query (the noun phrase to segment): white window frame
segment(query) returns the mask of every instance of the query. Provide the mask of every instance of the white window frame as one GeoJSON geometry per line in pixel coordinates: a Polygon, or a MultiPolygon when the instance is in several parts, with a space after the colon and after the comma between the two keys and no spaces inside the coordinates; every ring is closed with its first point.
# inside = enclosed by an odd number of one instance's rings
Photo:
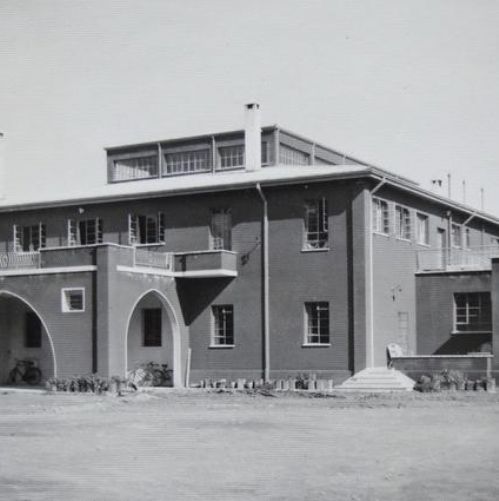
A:
{"type": "Polygon", "coordinates": [[[21,225],[13,224],[13,252],[18,253],[36,252],[40,249],[46,247],[46,225],[41,222],[38,223],[21,225]],[[32,232],[35,227],[38,227],[38,240],[39,246],[28,250],[23,250],[24,243],[24,232],[25,228],[29,228],[30,236],[30,248],[32,241],[33,237],[32,232]]]}
{"type": "MultiPolygon", "coordinates": [[[[235,323],[234,304],[217,304],[211,306],[210,348],[235,348],[235,323]],[[222,336],[217,334],[217,317],[218,311],[223,308],[230,308],[232,317],[231,319],[232,323],[232,343],[220,343],[221,338],[227,340],[227,334],[228,333],[224,332],[222,336]]],[[[225,326],[225,331],[228,329],[225,326]]]]}
{"type": "Polygon", "coordinates": [[[85,312],[86,305],[85,298],[85,287],[72,287],[70,288],[61,288],[61,311],[64,313],[80,313],[85,312]],[[71,292],[81,292],[82,296],[82,309],[72,309],[70,305],[69,296],[71,292]]]}
{"type": "Polygon", "coordinates": [[[330,305],[329,301],[306,301],[303,308],[304,314],[304,328],[303,347],[324,347],[331,346],[331,324],[330,305]],[[319,340],[326,335],[320,332],[321,324],[321,317],[320,312],[324,310],[324,306],[327,306],[327,328],[327,342],[326,342],[319,340]],[[310,318],[311,312],[309,312],[309,308],[315,308],[318,314],[317,321],[319,331],[315,333],[310,329],[311,325],[310,318]],[[311,337],[318,337],[319,341],[312,341],[311,337]]]}
{"type": "Polygon", "coordinates": [[[388,201],[384,199],[377,197],[372,197],[372,210],[373,232],[381,235],[388,236],[390,233],[391,224],[390,211],[390,205],[388,201]],[[384,204],[385,208],[382,208],[384,204]]]}
{"type": "MultiPolygon", "coordinates": [[[[130,246],[140,246],[161,245],[165,243],[165,230],[164,215],[161,211],[156,214],[128,214],[128,241],[130,246]],[[146,232],[147,230],[147,221],[153,218],[155,226],[156,240],[153,242],[139,242],[139,232],[140,228],[139,221],[140,217],[146,217],[146,232]]],[[[145,240],[147,240],[147,233],[145,236],[145,240]]]]}
{"type": "Polygon", "coordinates": [[[88,246],[95,245],[103,243],[103,223],[101,217],[90,218],[67,219],[67,238],[68,246],[88,246]],[[95,242],[91,243],[81,244],[80,223],[85,222],[91,221],[92,219],[95,223],[95,242]]]}
{"type": "Polygon", "coordinates": [[[429,215],[418,211],[416,213],[416,244],[428,246],[430,245],[430,219],[429,215]],[[425,229],[423,241],[421,239],[421,223],[423,220],[425,223],[425,229]]]}
{"type": "MultiPolygon", "coordinates": [[[[477,311],[477,316],[483,315],[482,310],[483,307],[482,298],[484,294],[489,294],[490,298],[490,291],[474,291],[470,292],[455,292],[453,295],[453,334],[469,334],[492,333],[492,317],[491,320],[491,330],[473,330],[459,329],[459,326],[464,326],[471,325],[472,313],[473,308],[477,311]],[[466,303],[464,308],[465,322],[458,322],[457,318],[458,316],[458,309],[456,299],[456,295],[466,295],[466,303]],[[469,296],[477,294],[480,299],[477,307],[473,307],[469,305],[469,296]]],[[[492,305],[491,307],[491,317],[492,315],[492,305]]]]}
{"type": "Polygon", "coordinates": [[[459,249],[463,248],[463,233],[462,229],[463,229],[462,225],[457,223],[452,223],[451,226],[451,247],[454,249],[459,249]],[[455,239],[455,234],[459,235],[458,236],[458,241],[456,244],[455,239]]]}
{"type": "Polygon", "coordinates": [[[413,225],[411,209],[410,208],[400,204],[394,204],[395,235],[397,239],[410,242],[412,238],[413,225]],[[407,218],[406,216],[402,222],[397,210],[400,209],[400,215],[407,213],[407,218]],[[408,229],[406,225],[408,221],[408,229]]]}
{"type": "Polygon", "coordinates": [[[303,234],[302,251],[325,251],[329,250],[330,233],[329,230],[329,215],[328,202],[326,198],[322,197],[323,198],[309,199],[305,200],[304,205],[303,234]],[[309,229],[311,216],[316,218],[315,224],[317,229],[313,231],[309,229]],[[326,235],[322,237],[322,239],[320,235],[326,235]]]}
{"type": "Polygon", "coordinates": [[[210,212],[209,240],[210,250],[232,250],[232,213],[230,208],[213,208],[210,212]],[[215,219],[217,216],[220,220],[221,235],[216,235],[214,230],[216,225],[215,219]]]}
{"type": "Polygon", "coordinates": [[[222,171],[226,171],[236,169],[240,169],[244,168],[245,164],[245,143],[236,143],[234,144],[227,144],[219,145],[217,149],[217,170],[222,171]],[[223,158],[231,159],[231,165],[223,165],[223,158]],[[237,163],[232,163],[232,161],[237,161],[237,163]]]}

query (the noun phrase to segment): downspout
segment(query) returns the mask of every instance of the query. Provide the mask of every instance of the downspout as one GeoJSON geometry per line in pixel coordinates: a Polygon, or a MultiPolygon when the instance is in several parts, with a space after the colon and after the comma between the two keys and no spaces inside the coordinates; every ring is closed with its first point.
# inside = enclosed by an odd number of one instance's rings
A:
{"type": "Polygon", "coordinates": [[[262,231],[261,237],[262,243],[263,279],[262,301],[263,303],[263,327],[264,349],[264,381],[270,381],[270,359],[269,320],[269,272],[268,229],[268,202],[262,190],[260,183],[256,183],[256,189],[258,192],[261,199],[263,212],[262,231]]]}
{"type": "Polygon", "coordinates": [[[368,278],[368,303],[367,307],[368,311],[367,320],[367,333],[368,337],[367,342],[367,348],[368,348],[366,356],[367,367],[374,367],[374,279],[373,234],[373,196],[386,182],[386,178],[383,177],[374,188],[370,191],[370,195],[368,201],[368,213],[367,217],[368,221],[367,227],[369,232],[368,245],[368,253],[369,273],[367,274],[368,278]]]}

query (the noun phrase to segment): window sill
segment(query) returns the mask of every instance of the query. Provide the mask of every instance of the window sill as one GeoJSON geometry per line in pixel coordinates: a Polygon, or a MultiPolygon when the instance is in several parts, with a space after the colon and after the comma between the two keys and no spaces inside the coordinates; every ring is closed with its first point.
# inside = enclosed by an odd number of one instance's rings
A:
{"type": "Polygon", "coordinates": [[[428,243],[416,242],[417,245],[423,247],[429,248],[432,246],[428,243]]]}
{"type": "Polygon", "coordinates": [[[373,230],[373,234],[378,236],[382,236],[383,237],[388,238],[390,237],[390,233],[385,233],[378,231],[373,230]]]}
{"type": "Polygon", "coordinates": [[[451,331],[450,335],[462,335],[473,334],[471,335],[480,334],[487,334],[491,335],[492,333],[493,332],[489,330],[487,331],[451,331]]]}
{"type": "Polygon", "coordinates": [[[230,349],[235,348],[235,345],[233,344],[229,345],[209,345],[209,349],[230,349]]]}
{"type": "Polygon", "coordinates": [[[412,240],[410,239],[404,238],[397,236],[396,235],[396,240],[399,241],[403,242],[412,243],[412,240]]]}
{"type": "Polygon", "coordinates": [[[147,243],[143,243],[145,244],[138,243],[132,244],[134,247],[139,248],[144,248],[158,246],[164,246],[165,244],[165,242],[161,241],[163,242],[147,243]]]}
{"type": "Polygon", "coordinates": [[[309,248],[305,247],[301,249],[301,252],[326,252],[330,251],[330,249],[329,247],[313,248],[309,248]]]}
{"type": "Polygon", "coordinates": [[[303,343],[302,346],[302,348],[313,348],[317,347],[318,348],[331,347],[331,343],[303,343]]]}

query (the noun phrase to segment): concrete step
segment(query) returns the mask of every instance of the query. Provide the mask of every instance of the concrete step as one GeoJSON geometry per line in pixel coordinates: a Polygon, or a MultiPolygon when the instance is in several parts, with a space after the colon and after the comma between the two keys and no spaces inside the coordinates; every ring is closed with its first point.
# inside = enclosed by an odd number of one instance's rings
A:
{"type": "Polygon", "coordinates": [[[404,374],[397,370],[384,367],[374,367],[365,369],[357,373],[336,388],[340,390],[350,391],[366,391],[370,392],[381,391],[410,391],[413,389],[415,382],[404,374]]]}

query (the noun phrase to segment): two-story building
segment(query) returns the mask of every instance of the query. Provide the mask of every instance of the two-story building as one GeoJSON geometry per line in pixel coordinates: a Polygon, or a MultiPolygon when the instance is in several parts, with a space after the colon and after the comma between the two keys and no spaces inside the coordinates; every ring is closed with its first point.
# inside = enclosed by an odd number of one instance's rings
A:
{"type": "Polygon", "coordinates": [[[275,126],[260,128],[259,105],[247,105],[245,130],[107,148],[108,184],[90,194],[63,195],[57,200],[19,200],[9,194],[0,202],[0,380],[5,380],[16,359],[37,358],[44,377],[94,373],[124,376],[127,371],[150,361],[166,363],[173,369],[175,387],[209,378],[281,378],[309,372],[340,382],[364,368],[386,365],[386,345],[397,342],[408,355],[461,355],[491,352],[498,319],[499,264],[490,259],[499,254],[499,219],[421,188],[416,183],[275,126]]]}

